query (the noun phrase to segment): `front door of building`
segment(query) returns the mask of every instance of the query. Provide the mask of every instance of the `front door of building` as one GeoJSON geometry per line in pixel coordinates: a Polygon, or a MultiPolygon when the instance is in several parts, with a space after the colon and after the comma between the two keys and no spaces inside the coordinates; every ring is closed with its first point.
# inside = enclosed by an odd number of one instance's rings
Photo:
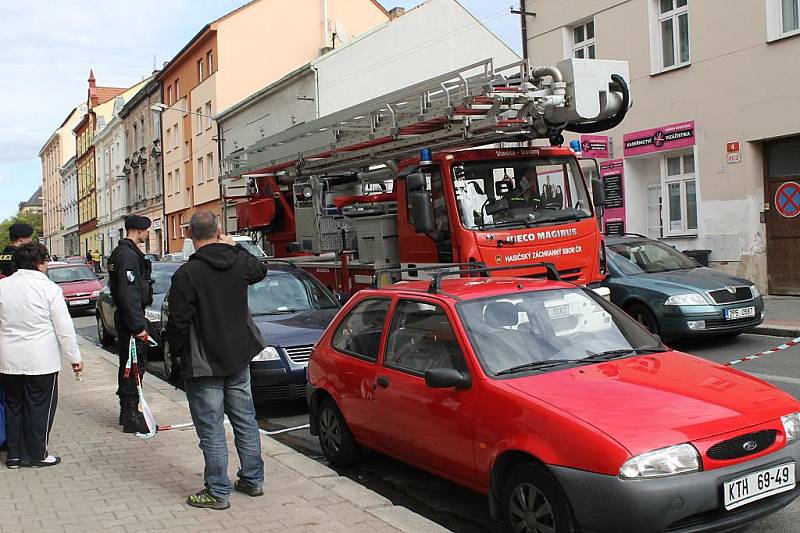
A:
{"type": "Polygon", "coordinates": [[[769,205],[766,215],[768,290],[770,294],[800,295],[800,136],[767,142],[765,148],[765,153],[767,162],[765,176],[765,203],[769,205]]]}

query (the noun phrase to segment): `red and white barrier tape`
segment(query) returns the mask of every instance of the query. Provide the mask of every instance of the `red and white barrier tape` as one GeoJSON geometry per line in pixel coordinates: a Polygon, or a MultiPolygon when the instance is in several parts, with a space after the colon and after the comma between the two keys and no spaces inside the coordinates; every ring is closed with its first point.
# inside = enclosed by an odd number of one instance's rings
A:
{"type": "Polygon", "coordinates": [[[800,337],[796,337],[775,348],[744,357],[739,359],[724,363],[724,366],[733,366],[748,361],[752,360],[787,349],[800,344],[800,337]]]}
{"type": "MultiPolygon", "coordinates": [[[[284,428],[277,430],[269,431],[259,428],[259,433],[270,436],[290,432],[297,431],[309,428],[309,424],[305,424],[303,425],[294,427],[284,428]]],[[[194,427],[194,423],[188,422],[190,423],[185,423],[169,425],[162,425],[158,426],[158,432],[173,430],[184,429],[194,427]]],[[[229,424],[227,418],[223,423],[229,424]]]]}

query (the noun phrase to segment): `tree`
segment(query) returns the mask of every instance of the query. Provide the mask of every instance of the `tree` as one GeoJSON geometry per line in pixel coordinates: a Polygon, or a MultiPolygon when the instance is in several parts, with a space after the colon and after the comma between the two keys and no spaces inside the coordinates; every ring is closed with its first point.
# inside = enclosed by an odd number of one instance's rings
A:
{"type": "Polygon", "coordinates": [[[0,250],[9,244],[9,227],[15,223],[26,223],[31,225],[34,230],[32,237],[35,240],[43,236],[43,216],[41,212],[31,212],[27,213],[19,213],[0,222],[0,250]]]}

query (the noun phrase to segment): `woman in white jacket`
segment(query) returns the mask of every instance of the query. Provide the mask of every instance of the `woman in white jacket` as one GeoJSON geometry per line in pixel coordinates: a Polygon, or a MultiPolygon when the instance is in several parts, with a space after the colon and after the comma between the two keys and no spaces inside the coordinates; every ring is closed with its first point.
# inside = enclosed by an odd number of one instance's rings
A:
{"type": "Polygon", "coordinates": [[[39,243],[30,243],[19,248],[13,256],[18,269],[12,276],[0,280],[0,374],[5,392],[7,445],[8,449],[6,464],[8,468],[53,466],[60,463],[60,457],[48,454],[48,440],[57,404],[58,388],[58,374],[61,369],[61,356],[65,357],[71,364],[74,372],[79,373],[83,367],[73,324],[65,303],[61,289],[46,276],[47,249],[39,243]]]}

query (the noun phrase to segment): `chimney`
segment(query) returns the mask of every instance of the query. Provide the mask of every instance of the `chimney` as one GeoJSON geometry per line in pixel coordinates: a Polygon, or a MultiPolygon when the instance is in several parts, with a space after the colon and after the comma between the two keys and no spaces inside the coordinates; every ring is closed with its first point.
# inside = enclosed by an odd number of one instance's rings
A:
{"type": "Polygon", "coordinates": [[[99,103],[99,98],[97,94],[96,85],[96,81],[92,69],[90,69],[89,77],[87,81],[89,85],[88,94],[88,100],[89,108],[96,107],[99,103]]]}
{"type": "Polygon", "coordinates": [[[403,15],[406,11],[407,10],[403,7],[397,7],[390,9],[388,12],[390,20],[393,20],[403,15]]]}

